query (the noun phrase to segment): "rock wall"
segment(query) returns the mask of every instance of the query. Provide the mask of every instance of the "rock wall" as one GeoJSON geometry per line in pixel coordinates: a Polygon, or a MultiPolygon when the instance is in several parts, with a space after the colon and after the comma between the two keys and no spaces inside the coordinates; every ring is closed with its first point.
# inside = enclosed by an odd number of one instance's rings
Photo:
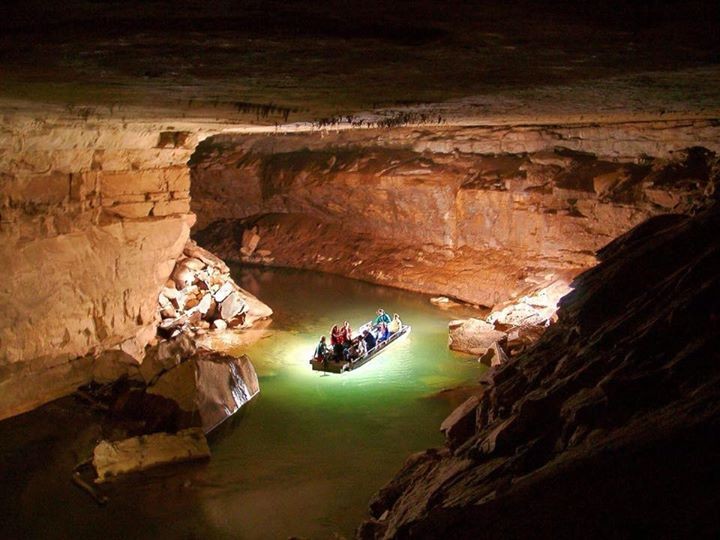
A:
{"type": "Polygon", "coordinates": [[[5,111],[0,126],[0,262],[6,273],[0,288],[0,301],[4,315],[0,319],[0,419],[19,413],[73,390],[90,378],[95,358],[107,351],[133,359],[141,358],[145,345],[155,337],[157,325],[157,295],[186,244],[194,218],[189,207],[189,172],[186,164],[198,140],[197,129],[186,131],[161,123],[124,121],[120,119],[79,118],[49,109],[33,113],[5,111]]]}
{"type": "Polygon", "coordinates": [[[668,211],[685,212],[713,190],[717,175],[718,123],[710,121],[682,122],[675,121],[581,126],[512,126],[492,128],[456,128],[371,130],[247,137],[218,136],[201,144],[192,162],[192,205],[199,218],[197,238],[224,257],[258,263],[321,269],[430,293],[450,295],[468,302],[491,306],[508,300],[548,274],[573,274],[593,264],[593,251],[647,218],[668,211]],[[240,237],[228,244],[227,238],[255,225],[261,233],[257,251],[266,255],[254,258],[241,251],[240,237]],[[385,258],[384,270],[371,262],[385,258]]]}
{"type": "Polygon", "coordinates": [[[531,350],[488,372],[485,389],[462,405],[442,424],[449,445],[411,456],[397,476],[374,497],[370,506],[373,517],[357,532],[360,538],[435,538],[442,535],[463,538],[588,538],[664,536],[683,537],[712,536],[718,528],[718,445],[720,369],[717,359],[720,314],[720,244],[716,232],[720,224],[718,206],[693,218],[677,215],[658,216],[640,225],[599,252],[600,263],[573,282],[574,290],[561,301],[558,320],[531,350]]]}

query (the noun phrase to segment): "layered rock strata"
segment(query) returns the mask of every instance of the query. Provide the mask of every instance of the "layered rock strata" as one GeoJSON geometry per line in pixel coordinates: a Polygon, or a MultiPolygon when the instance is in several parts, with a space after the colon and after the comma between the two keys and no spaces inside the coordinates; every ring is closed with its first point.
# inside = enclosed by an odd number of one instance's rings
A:
{"type": "Polygon", "coordinates": [[[443,294],[474,304],[493,306],[529,295],[559,280],[565,281],[594,263],[593,251],[653,214],[689,211],[713,189],[717,174],[717,125],[711,121],[572,126],[366,130],[328,135],[253,136],[243,140],[220,135],[202,143],[192,161],[193,209],[201,216],[196,239],[223,257],[256,263],[317,269],[434,294],[443,294]],[[259,239],[248,246],[248,231],[259,239]]]}
{"type": "Polygon", "coordinates": [[[9,277],[0,288],[0,302],[5,314],[0,320],[0,419],[17,414],[65,394],[92,380],[97,371],[107,371],[102,363],[139,363],[156,335],[159,321],[157,299],[186,245],[194,217],[189,208],[190,177],[187,162],[203,133],[217,126],[195,123],[126,120],[120,117],[84,115],[48,106],[14,110],[3,107],[0,131],[0,261],[9,277]]]}
{"type": "Polygon", "coordinates": [[[531,350],[490,371],[482,397],[472,397],[443,424],[449,447],[416,453],[370,503],[373,520],[364,523],[358,533],[361,538],[433,538],[441,535],[468,538],[546,537],[553,538],[621,536],[643,535],[703,536],[718,529],[717,432],[720,427],[718,341],[720,334],[720,244],[716,232],[720,226],[720,210],[716,207],[692,217],[672,215],[654,217],[608,245],[597,254],[602,262],[573,281],[573,291],[560,302],[557,321],[531,350]]]}

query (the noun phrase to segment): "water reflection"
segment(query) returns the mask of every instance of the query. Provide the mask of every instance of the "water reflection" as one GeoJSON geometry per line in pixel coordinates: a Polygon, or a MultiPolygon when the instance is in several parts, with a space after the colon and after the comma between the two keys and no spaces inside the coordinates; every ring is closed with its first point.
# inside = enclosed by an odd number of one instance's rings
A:
{"type": "Polygon", "coordinates": [[[442,443],[437,428],[451,406],[447,399],[426,399],[440,390],[476,380],[483,369],[471,358],[447,350],[447,321],[471,313],[467,310],[441,311],[429,303],[427,297],[328,275],[289,270],[235,269],[237,282],[272,306],[275,311],[268,337],[243,350],[250,355],[261,379],[261,397],[231,433],[213,447],[214,456],[209,468],[209,481],[227,487],[221,494],[202,501],[206,517],[223,533],[234,533],[244,538],[303,536],[322,539],[337,534],[349,536],[365,514],[368,499],[397,470],[410,452],[442,443]],[[412,333],[362,368],[342,375],[325,376],[311,370],[308,361],[320,335],[327,334],[331,325],[348,319],[355,329],[372,317],[378,307],[397,313],[414,328],[412,333]]]}

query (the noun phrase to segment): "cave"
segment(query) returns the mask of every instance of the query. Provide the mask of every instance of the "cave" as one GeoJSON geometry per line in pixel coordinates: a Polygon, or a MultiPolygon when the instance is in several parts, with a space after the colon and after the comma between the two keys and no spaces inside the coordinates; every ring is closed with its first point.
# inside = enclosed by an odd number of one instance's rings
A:
{"type": "Polygon", "coordinates": [[[71,0],[58,7],[41,2],[7,2],[0,9],[0,266],[6,270],[0,294],[0,515],[3,538],[555,538],[715,538],[720,530],[720,400],[720,242],[720,51],[718,6],[698,0],[634,4],[625,0],[473,2],[219,2],[213,5],[71,0]],[[387,326],[372,323],[380,307],[390,315],[387,326]]]}

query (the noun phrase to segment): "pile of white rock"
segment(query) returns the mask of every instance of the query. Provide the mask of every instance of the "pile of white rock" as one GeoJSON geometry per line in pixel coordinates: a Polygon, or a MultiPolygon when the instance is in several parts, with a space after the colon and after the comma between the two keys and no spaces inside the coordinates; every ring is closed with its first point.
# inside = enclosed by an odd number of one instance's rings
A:
{"type": "MultiPolygon", "coordinates": [[[[163,337],[172,338],[189,329],[198,335],[210,329],[222,330],[251,324],[249,317],[255,303],[261,304],[258,300],[238,286],[230,276],[229,268],[222,260],[190,240],[185,246],[182,257],[178,260],[169,280],[159,294],[159,309],[162,320],[157,331],[163,337]]],[[[269,312],[261,315],[268,316],[269,312]]]]}

